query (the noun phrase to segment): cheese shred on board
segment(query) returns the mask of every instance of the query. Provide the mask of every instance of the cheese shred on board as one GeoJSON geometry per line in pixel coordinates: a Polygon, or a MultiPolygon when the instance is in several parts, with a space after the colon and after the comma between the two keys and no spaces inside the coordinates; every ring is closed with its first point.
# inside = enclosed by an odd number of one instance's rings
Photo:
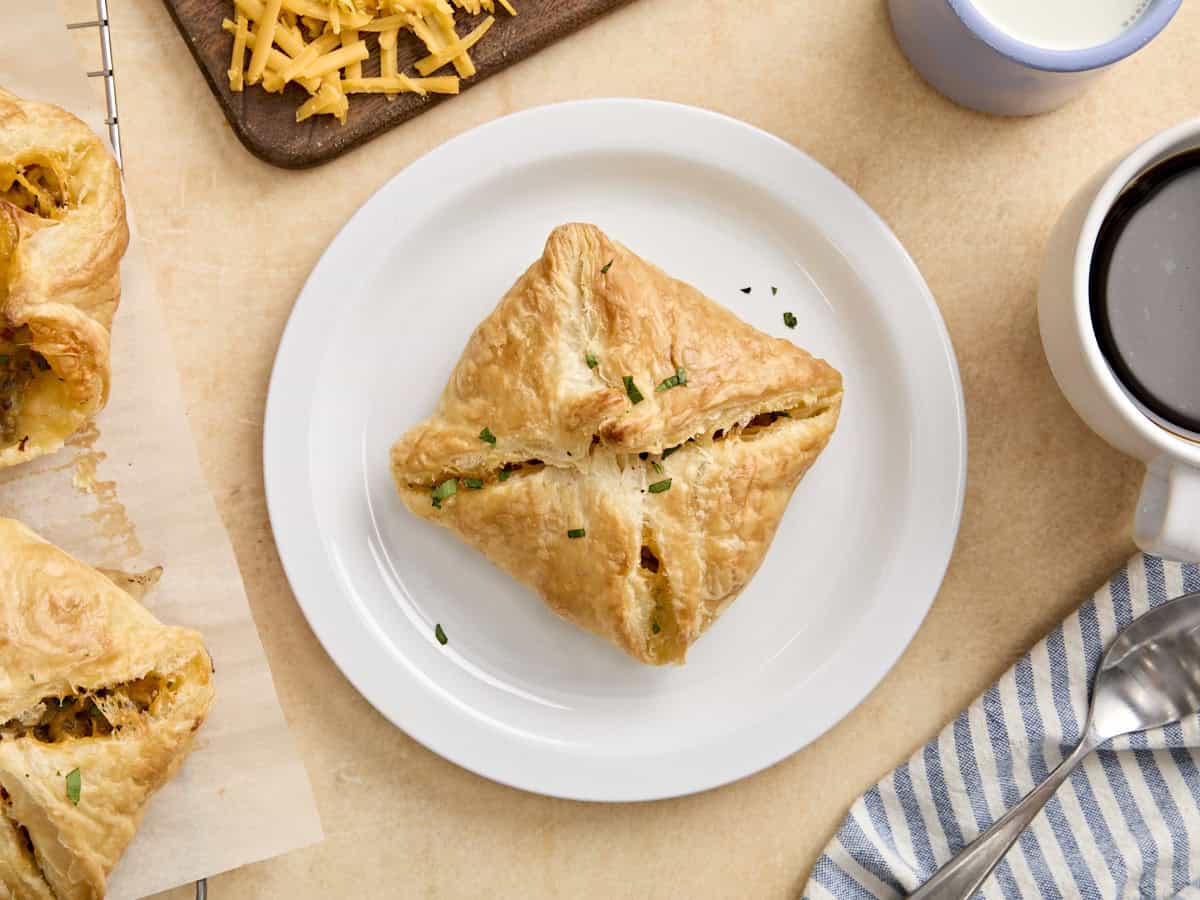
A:
{"type": "Polygon", "coordinates": [[[229,77],[231,91],[239,92],[256,83],[268,92],[279,93],[291,82],[298,84],[311,96],[296,110],[297,123],[318,115],[331,115],[344,125],[349,106],[348,94],[381,93],[392,99],[397,93],[458,94],[461,80],[477,72],[469,51],[492,27],[497,6],[510,16],[518,14],[509,0],[233,0],[234,19],[224,19],[223,29],[234,37],[229,77]],[[428,55],[414,63],[415,75],[398,72],[396,43],[400,31],[408,31],[423,43],[428,55]],[[460,37],[455,26],[459,13],[471,15],[489,14],[470,33],[460,37]],[[363,63],[372,55],[366,39],[372,35],[379,49],[379,76],[364,76],[363,63]],[[433,74],[450,65],[455,73],[433,74]]]}

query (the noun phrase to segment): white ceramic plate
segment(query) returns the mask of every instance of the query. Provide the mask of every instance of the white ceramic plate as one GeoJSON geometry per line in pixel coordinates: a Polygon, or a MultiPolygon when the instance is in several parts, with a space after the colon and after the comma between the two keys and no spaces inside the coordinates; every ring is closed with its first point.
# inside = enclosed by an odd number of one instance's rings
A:
{"type": "Polygon", "coordinates": [[[608,100],[543,107],[492,122],[442,146],[397,175],[356,213],[326,251],[298,299],[276,360],[266,416],[265,469],[270,516],[288,577],[315,633],[353,684],[385,716],[437,753],[488,778],[540,793],[589,800],[644,800],[700,791],[748,775],[796,751],[842,718],[878,683],[916,632],[941,582],[959,525],[966,461],[962,397],[954,355],[938,310],[917,269],[885,224],[842,182],[795,148],[745,124],[702,110],[642,100],[608,100]],[[535,257],[555,224],[588,220],[768,333],[793,339],[844,372],[846,393],[841,422],[831,444],[797,490],[764,565],[738,600],[693,648],[686,666],[657,669],[635,663],[604,642],[552,616],[539,599],[444,530],[413,518],[397,499],[388,470],[388,448],[403,431],[429,414],[471,331],[535,257]],[[782,312],[795,312],[801,327],[785,329],[782,312]],[[434,641],[435,622],[446,628],[448,647],[434,641]]]}

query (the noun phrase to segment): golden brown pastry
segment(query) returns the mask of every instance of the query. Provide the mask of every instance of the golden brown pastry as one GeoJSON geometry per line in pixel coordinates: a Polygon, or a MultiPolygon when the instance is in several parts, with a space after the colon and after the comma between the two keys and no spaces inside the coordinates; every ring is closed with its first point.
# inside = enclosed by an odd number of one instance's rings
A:
{"type": "Polygon", "coordinates": [[[765,554],[793,490],[830,438],[840,411],[842,384],[839,372],[790,343],[759,332],[691,286],[671,278],[596,228],[572,223],[551,233],[543,256],[523,275],[468,341],[433,417],[409,431],[392,449],[391,466],[400,494],[413,513],[449,528],[505,571],[535,589],[556,613],[612,641],[645,663],[683,662],[687,649],[749,582],[765,554]]]}
{"type": "Polygon", "coordinates": [[[161,624],[130,596],[98,572],[72,558],[14,520],[0,519],[0,852],[0,897],[88,900],[104,897],[106,878],[134,834],[150,796],[177,771],[205,717],[213,698],[212,663],[197,632],[161,624]]]}
{"type": "Polygon", "coordinates": [[[0,467],[10,466],[55,450],[106,404],[110,382],[109,333],[119,299],[119,263],[129,239],[118,167],[98,137],[78,118],[55,106],[21,100],[0,88],[0,467]]]}

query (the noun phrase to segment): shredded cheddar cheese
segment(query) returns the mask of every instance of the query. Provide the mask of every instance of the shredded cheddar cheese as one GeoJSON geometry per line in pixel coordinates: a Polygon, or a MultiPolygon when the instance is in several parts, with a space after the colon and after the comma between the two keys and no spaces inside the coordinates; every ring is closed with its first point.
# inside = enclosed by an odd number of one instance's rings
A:
{"type": "MultiPolygon", "coordinates": [[[[348,47],[352,45],[359,40],[359,34],[357,29],[353,28],[344,28],[341,33],[341,41],[343,48],[348,47]]],[[[344,74],[348,78],[362,78],[362,66],[361,62],[354,62],[346,66],[344,74]]]]}
{"type": "Polygon", "coordinates": [[[290,82],[299,85],[310,95],[296,110],[297,123],[321,115],[330,115],[345,124],[351,94],[383,94],[390,100],[400,93],[433,94],[458,94],[462,80],[477,73],[470,52],[494,24],[498,6],[510,16],[518,15],[510,0],[232,0],[234,19],[225,19],[221,27],[234,38],[228,77],[231,91],[242,92],[247,85],[259,84],[266,92],[282,92],[290,82]],[[413,35],[428,54],[414,64],[417,77],[400,72],[398,43],[402,32],[413,35]],[[470,33],[460,36],[456,28],[459,15],[487,15],[470,33]],[[372,45],[378,45],[378,76],[371,75],[364,62],[371,66],[372,45]],[[453,65],[454,74],[434,75],[438,70],[453,65]]]}
{"type": "Polygon", "coordinates": [[[461,58],[487,31],[494,23],[494,17],[488,16],[477,28],[464,38],[457,39],[416,63],[415,67],[422,76],[427,76],[452,60],[461,58]]]}
{"type": "Polygon", "coordinates": [[[243,90],[244,82],[244,73],[245,51],[247,44],[248,32],[248,19],[240,12],[237,16],[234,38],[234,47],[231,66],[229,70],[230,87],[232,91],[239,92],[243,90]]]}
{"type": "MultiPolygon", "coordinates": [[[[252,85],[260,81],[265,71],[271,45],[270,41],[259,41],[252,52],[248,69],[246,75],[246,81],[252,85]]],[[[257,33],[274,34],[281,7],[281,0],[267,0],[262,18],[258,25],[257,33]]]]}

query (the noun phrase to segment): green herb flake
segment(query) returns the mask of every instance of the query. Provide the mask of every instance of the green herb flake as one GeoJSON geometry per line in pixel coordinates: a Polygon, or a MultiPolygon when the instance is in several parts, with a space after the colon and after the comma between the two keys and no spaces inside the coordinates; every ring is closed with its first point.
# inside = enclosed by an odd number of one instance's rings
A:
{"type": "Polygon", "coordinates": [[[652,620],[651,626],[651,630],[652,634],[656,635],[661,632],[661,628],[656,620],[652,620]]]}
{"type": "Polygon", "coordinates": [[[495,446],[497,442],[495,435],[491,431],[489,427],[485,426],[479,434],[479,439],[484,442],[488,443],[493,446],[495,446]]]}
{"type": "Polygon", "coordinates": [[[648,490],[650,493],[655,494],[664,492],[670,489],[672,484],[672,479],[668,478],[661,481],[648,485],[648,490]]]}
{"type": "Polygon", "coordinates": [[[634,382],[632,375],[627,375],[623,377],[623,382],[628,396],[631,402],[636,405],[644,400],[644,397],[634,382]]]}
{"type": "Polygon", "coordinates": [[[610,259],[610,261],[601,268],[601,274],[607,274],[611,268],[615,260],[610,259]]]}
{"type": "Polygon", "coordinates": [[[434,633],[436,639],[440,645],[444,646],[448,644],[448,638],[441,624],[437,623],[435,626],[434,633]]]}
{"type": "Polygon", "coordinates": [[[747,295],[751,294],[752,290],[752,288],[748,286],[741,289],[742,293],[747,295]]]}
{"type": "Polygon", "coordinates": [[[103,712],[93,701],[91,706],[88,711],[91,716],[98,719],[106,719],[103,712]]]}
{"type": "Polygon", "coordinates": [[[498,473],[498,477],[500,482],[504,482],[508,480],[513,471],[507,468],[501,468],[498,473]]]}
{"type": "Polygon", "coordinates": [[[67,774],[65,781],[66,783],[66,794],[69,800],[75,805],[79,805],[81,794],[82,780],[80,768],[76,768],[67,774]]]}
{"type": "Polygon", "coordinates": [[[482,479],[474,478],[464,478],[463,482],[466,488],[473,490],[481,490],[484,486],[484,482],[482,479]]]}
{"type": "Polygon", "coordinates": [[[789,328],[795,328],[798,322],[796,316],[791,312],[785,312],[783,315],[784,324],[789,328]]]}
{"type": "Polygon", "coordinates": [[[590,353],[585,356],[586,363],[589,369],[595,369],[598,365],[598,361],[597,357],[590,353]]]}
{"type": "Polygon", "coordinates": [[[457,480],[452,478],[443,482],[434,488],[432,492],[432,503],[435,508],[441,508],[442,502],[443,501],[457,492],[457,480]]]}
{"type": "Polygon", "coordinates": [[[661,464],[657,462],[652,462],[652,467],[657,474],[662,474],[663,468],[661,464]]]}
{"type": "Polygon", "coordinates": [[[675,387],[687,385],[687,378],[685,370],[681,367],[676,367],[675,374],[669,377],[663,381],[657,386],[656,391],[661,392],[675,387]]]}
{"type": "Polygon", "coordinates": [[[772,286],[771,289],[772,296],[776,296],[778,293],[778,289],[776,286],[772,286]]]}
{"type": "Polygon", "coordinates": [[[578,539],[586,537],[586,529],[583,528],[569,529],[567,533],[568,538],[573,539],[578,539]]]}
{"type": "Polygon", "coordinates": [[[682,445],[675,445],[677,446],[666,448],[662,453],[662,459],[665,460],[669,457],[676,452],[681,449],[682,445]]]}
{"type": "Polygon", "coordinates": [[[52,368],[50,364],[41,354],[37,354],[33,357],[38,368],[43,371],[48,371],[52,368]]]}
{"type": "Polygon", "coordinates": [[[10,355],[4,354],[0,354],[0,366],[6,366],[10,363],[11,359],[10,355]]]}

